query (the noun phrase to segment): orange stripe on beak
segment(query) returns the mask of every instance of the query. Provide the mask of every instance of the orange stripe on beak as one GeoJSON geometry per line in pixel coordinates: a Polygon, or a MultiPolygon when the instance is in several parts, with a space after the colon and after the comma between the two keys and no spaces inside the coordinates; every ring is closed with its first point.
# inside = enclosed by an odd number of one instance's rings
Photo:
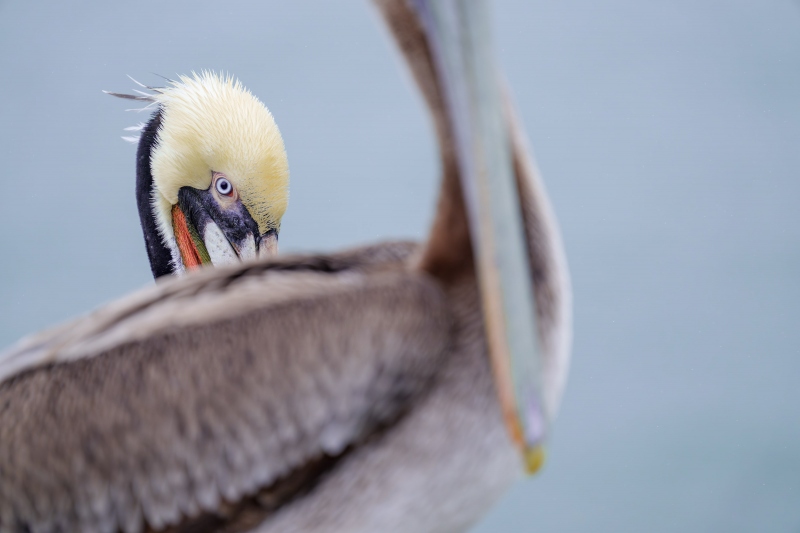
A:
{"type": "Polygon", "coordinates": [[[180,252],[184,265],[187,269],[193,269],[202,265],[201,259],[192,239],[187,223],[186,218],[184,214],[177,204],[172,207],[172,214],[173,230],[180,252]]]}

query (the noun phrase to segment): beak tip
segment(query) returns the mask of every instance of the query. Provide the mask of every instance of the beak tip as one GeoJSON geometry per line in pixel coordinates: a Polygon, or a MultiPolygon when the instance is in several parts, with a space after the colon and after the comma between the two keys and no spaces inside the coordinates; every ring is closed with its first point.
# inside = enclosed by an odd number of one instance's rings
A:
{"type": "Polygon", "coordinates": [[[542,445],[536,445],[530,448],[526,447],[523,453],[523,455],[525,466],[525,470],[528,475],[532,475],[538,472],[544,464],[546,456],[544,448],[542,445]]]}
{"type": "Polygon", "coordinates": [[[277,255],[278,251],[278,240],[277,233],[271,230],[262,236],[260,240],[259,247],[260,255],[272,256],[277,255]]]}

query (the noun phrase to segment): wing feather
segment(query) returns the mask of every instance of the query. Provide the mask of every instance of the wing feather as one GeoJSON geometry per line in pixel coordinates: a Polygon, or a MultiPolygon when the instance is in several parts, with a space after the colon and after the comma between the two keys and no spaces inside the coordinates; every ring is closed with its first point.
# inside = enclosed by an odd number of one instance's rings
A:
{"type": "Polygon", "coordinates": [[[278,272],[267,270],[225,281],[231,274],[215,273],[203,289],[172,290],[168,297],[153,298],[133,311],[62,345],[73,354],[63,360],[56,349],[54,362],[15,374],[0,385],[0,531],[139,531],[146,526],[156,530],[202,515],[217,516],[221,508],[241,510],[241,500],[260,496],[274,503],[300,489],[285,481],[300,472],[311,472],[398,417],[435,374],[436,360],[448,347],[450,317],[439,286],[423,275],[398,268],[366,272],[278,272]]]}

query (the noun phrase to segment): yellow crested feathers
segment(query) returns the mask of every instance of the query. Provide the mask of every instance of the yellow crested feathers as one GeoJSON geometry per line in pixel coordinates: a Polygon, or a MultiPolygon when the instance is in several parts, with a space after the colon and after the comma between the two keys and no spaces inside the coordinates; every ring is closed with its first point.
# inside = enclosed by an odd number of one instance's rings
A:
{"type": "Polygon", "coordinates": [[[258,225],[261,234],[271,229],[279,229],[281,219],[287,207],[289,174],[287,157],[281,135],[272,115],[267,108],[238,81],[231,77],[204,71],[191,77],[182,76],[152,97],[160,104],[162,116],[157,144],[151,154],[151,169],[157,192],[153,200],[162,221],[172,220],[169,214],[171,206],[177,203],[179,188],[187,186],[206,190],[210,185],[213,172],[220,172],[226,175],[238,191],[242,202],[258,225]]]}

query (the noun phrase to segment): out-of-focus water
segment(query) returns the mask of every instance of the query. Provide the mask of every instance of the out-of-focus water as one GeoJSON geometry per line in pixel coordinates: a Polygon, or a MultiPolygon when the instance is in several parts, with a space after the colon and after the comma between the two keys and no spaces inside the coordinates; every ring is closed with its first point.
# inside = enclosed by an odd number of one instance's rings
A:
{"type": "MultiPolygon", "coordinates": [[[[495,1],[495,25],[498,50],[559,216],[571,267],[575,294],[575,342],[572,374],[544,473],[517,486],[474,532],[709,532],[800,531],[800,179],[800,5],[789,0],[561,1],[495,1]]],[[[283,251],[327,249],[390,237],[423,237],[432,213],[437,167],[431,131],[423,107],[389,40],[366,1],[100,2],[47,3],[0,0],[0,154],[2,158],[0,233],[0,346],[151,282],[133,200],[135,148],[121,141],[122,129],[147,117],[121,111],[130,105],[99,92],[133,88],[125,73],[157,85],[156,73],[168,76],[206,68],[233,72],[271,108],[285,136],[292,174],[292,198],[280,238],[283,251]]]]}

